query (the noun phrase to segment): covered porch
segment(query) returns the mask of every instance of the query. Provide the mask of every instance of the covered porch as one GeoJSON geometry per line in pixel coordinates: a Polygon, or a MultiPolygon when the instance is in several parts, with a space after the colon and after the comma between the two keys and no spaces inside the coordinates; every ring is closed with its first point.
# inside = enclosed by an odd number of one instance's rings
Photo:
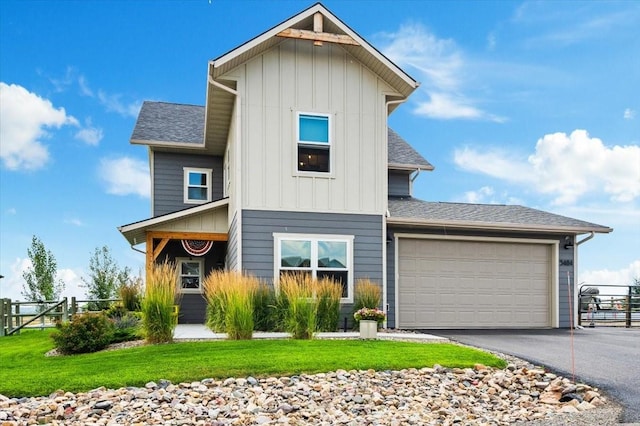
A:
{"type": "Polygon", "coordinates": [[[228,232],[228,200],[223,199],[176,212],[148,219],[120,227],[120,231],[129,242],[134,250],[145,253],[146,276],[154,263],[169,261],[176,263],[180,279],[181,294],[178,321],[183,324],[203,324],[206,313],[206,302],[203,296],[202,281],[210,271],[225,268],[226,263],[228,232]],[[142,243],[146,244],[144,250],[134,247],[142,243]]]}

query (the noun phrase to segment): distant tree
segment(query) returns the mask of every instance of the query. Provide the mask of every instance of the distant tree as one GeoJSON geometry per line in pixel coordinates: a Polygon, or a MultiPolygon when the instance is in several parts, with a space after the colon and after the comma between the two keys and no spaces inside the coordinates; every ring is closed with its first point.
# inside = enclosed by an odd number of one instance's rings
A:
{"type": "Polygon", "coordinates": [[[24,283],[22,294],[28,301],[49,300],[57,300],[64,289],[64,281],[56,279],[57,269],[57,264],[54,256],[51,251],[47,250],[41,240],[34,235],[32,239],[31,247],[26,250],[31,261],[31,265],[23,274],[24,283]]]}
{"type": "MultiPolygon", "coordinates": [[[[117,297],[119,287],[130,280],[130,270],[127,266],[121,271],[116,262],[112,257],[109,249],[106,245],[100,248],[95,248],[94,252],[89,261],[90,279],[81,278],[87,290],[87,296],[91,299],[111,299],[117,297]]],[[[92,310],[97,310],[109,308],[109,302],[97,302],[88,307],[92,310]]]]}

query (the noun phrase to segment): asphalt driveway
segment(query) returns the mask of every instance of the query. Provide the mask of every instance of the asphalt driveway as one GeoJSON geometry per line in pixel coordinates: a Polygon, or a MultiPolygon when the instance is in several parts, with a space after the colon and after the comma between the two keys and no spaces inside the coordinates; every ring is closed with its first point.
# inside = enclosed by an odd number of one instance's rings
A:
{"type": "MultiPolygon", "coordinates": [[[[597,387],[624,406],[622,422],[631,423],[640,422],[640,329],[612,328],[599,327],[574,330],[575,379],[597,387]]],[[[561,329],[551,330],[425,330],[425,332],[445,337],[461,343],[516,356],[539,366],[543,366],[570,378],[572,370],[571,351],[571,330],[561,329]]]]}

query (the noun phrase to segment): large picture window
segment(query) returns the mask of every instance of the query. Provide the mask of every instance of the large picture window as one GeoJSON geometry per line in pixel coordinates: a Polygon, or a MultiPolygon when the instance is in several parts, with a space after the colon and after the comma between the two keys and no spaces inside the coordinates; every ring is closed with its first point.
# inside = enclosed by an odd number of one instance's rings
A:
{"type": "Polygon", "coordinates": [[[184,202],[190,204],[197,204],[211,201],[212,185],[212,169],[194,168],[184,168],[184,202]]]}
{"type": "Polygon", "coordinates": [[[177,263],[181,290],[184,293],[201,293],[202,274],[204,266],[204,262],[202,259],[180,258],[176,258],[177,263]]]}
{"type": "Polygon", "coordinates": [[[275,280],[277,281],[282,274],[289,273],[308,273],[314,278],[321,279],[327,277],[333,279],[342,286],[342,302],[353,302],[353,272],[352,268],[353,248],[353,236],[319,235],[312,236],[297,234],[274,234],[275,244],[275,280]]]}
{"type": "Polygon", "coordinates": [[[304,172],[313,172],[330,173],[331,169],[331,118],[329,115],[319,114],[297,113],[297,147],[298,157],[297,170],[304,172]]]}

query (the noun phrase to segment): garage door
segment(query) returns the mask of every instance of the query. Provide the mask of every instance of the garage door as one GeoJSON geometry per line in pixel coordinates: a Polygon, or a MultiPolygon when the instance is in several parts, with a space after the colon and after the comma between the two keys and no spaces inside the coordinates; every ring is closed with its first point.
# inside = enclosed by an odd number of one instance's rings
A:
{"type": "Polygon", "coordinates": [[[551,246],[547,244],[492,242],[469,240],[444,240],[400,238],[398,252],[398,328],[436,328],[549,327],[551,323],[550,293],[551,269],[551,246]]]}

